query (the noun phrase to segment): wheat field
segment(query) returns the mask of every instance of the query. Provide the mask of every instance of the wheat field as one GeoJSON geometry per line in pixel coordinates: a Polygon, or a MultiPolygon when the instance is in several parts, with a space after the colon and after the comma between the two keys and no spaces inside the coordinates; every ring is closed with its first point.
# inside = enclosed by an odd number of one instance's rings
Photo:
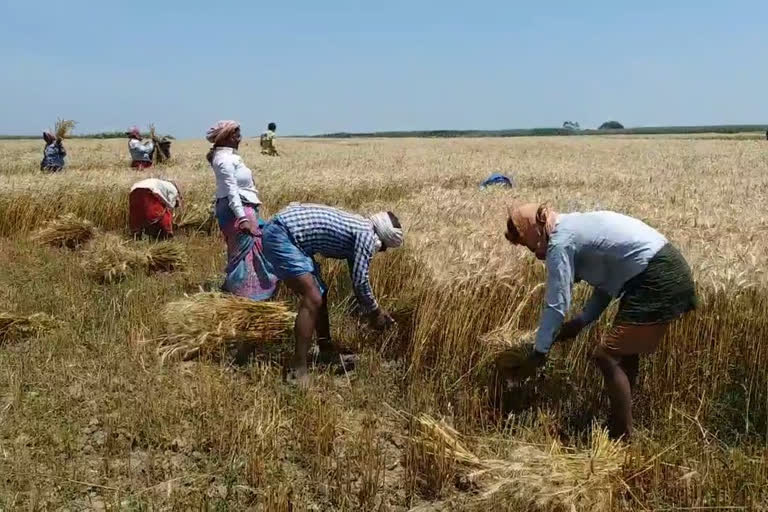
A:
{"type": "MultiPolygon", "coordinates": [[[[373,334],[355,319],[347,269],[336,261],[322,264],[330,290],[332,332],[336,341],[362,353],[357,369],[347,374],[316,371],[306,391],[283,384],[280,361],[291,348],[287,339],[244,363],[240,357],[162,364],[152,341],[162,334],[161,309],[186,294],[214,290],[222,280],[226,249],[217,229],[183,229],[175,239],[187,252],[183,272],[131,273],[118,282],[101,282],[89,276],[83,250],[45,246],[32,235],[48,221],[69,213],[92,223],[98,232],[127,238],[127,201],[130,184],[148,175],[176,180],[188,205],[208,205],[215,187],[203,141],[176,141],[172,163],[141,174],[129,168],[126,140],[67,140],[68,169],[58,176],[38,172],[42,141],[0,141],[0,313],[9,326],[26,326],[24,318],[46,318],[45,327],[0,331],[0,510],[379,510],[768,510],[768,144],[759,140],[593,137],[503,139],[411,139],[279,140],[281,158],[261,157],[257,141],[245,140],[240,152],[254,174],[267,217],[291,201],[320,202],[366,213],[386,208],[398,214],[406,230],[406,247],[376,256],[372,270],[374,293],[399,322],[394,332],[373,334]],[[609,209],[642,218],[678,245],[693,267],[702,304],[699,310],[674,325],[657,353],[643,360],[635,401],[636,433],[630,445],[613,446],[600,439],[606,404],[601,378],[586,356],[610,321],[611,312],[571,344],[556,346],[540,380],[504,390],[491,378],[495,347],[487,334],[505,332],[509,342],[536,327],[544,277],[543,265],[503,239],[506,205],[513,199],[548,201],[560,212],[609,209]],[[478,183],[494,171],[514,177],[515,189],[478,190],[478,183]]],[[[588,291],[578,285],[577,309],[588,291]]]]}

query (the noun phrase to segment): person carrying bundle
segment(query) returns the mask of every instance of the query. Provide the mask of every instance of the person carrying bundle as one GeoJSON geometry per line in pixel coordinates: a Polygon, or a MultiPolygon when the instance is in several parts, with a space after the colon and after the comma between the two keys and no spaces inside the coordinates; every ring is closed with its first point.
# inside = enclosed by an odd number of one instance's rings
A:
{"type": "Polygon", "coordinates": [[[138,127],[134,126],[126,133],[129,138],[129,150],[132,160],[131,167],[139,170],[148,168],[152,166],[153,158],[153,153],[155,149],[154,142],[151,140],[143,141],[138,127]]]}
{"type": "Polygon", "coordinates": [[[51,131],[43,131],[43,138],[45,142],[44,155],[40,165],[41,171],[53,173],[60,172],[65,167],[65,157],[67,154],[65,148],[64,150],[62,139],[57,137],[51,131]]]}
{"type": "Polygon", "coordinates": [[[136,182],[131,188],[129,196],[129,227],[133,235],[139,237],[146,235],[153,238],[164,239],[173,237],[173,211],[181,205],[182,197],[179,189],[174,182],[153,178],[136,182]]]}
{"type": "Polygon", "coordinates": [[[276,276],[301,298],[295,325],[295,350],[292,362],[291,378],[304,382],[307,375],[307,358],[313,335],[316,331],[321,354],[333,358],[335,350],[331,341],[327,302],[327,288],[323,282],[314,256],[318,254],[328,258],[342,259],[348,262],[354,290],[360,308],[374,329],[382,330],[394,324],[392,317],[379,306],[373,294],[369,280],[369,268],[374,255],[387,249],[400,247],[403,242],[403,230],[397,217],[392,212],[380,212],[368,218],[324,205],[293,203],[273,217],[265,226],[263,232],[264,253],[276,276]]]}
{"type": "Polygon", "coordinates": [[[265,300],[271,298],[275,291],[277,282],[262,254],[261,230],[259,223],[259,208],[261,204],[254,182],[252,172],[237,153],[242,138],[239,123],[232,121],[219,121],[207,131],[206,137],[213,145],[207,156],[216,180],[216,217],[227,244],[228,255],[225,280],[223,290],[238,296],[246,297],[256,300],[265,300]]]}
{"type": "Polygon", "coordinates": [[[637,219],[609,211],[582,213],[559,214],[546,205],[524,204],[510,208],[505,236],[509,243],[526,246],[538,259],[546,261],[547,277],[545,300],[533,353],[521,367],[506,370],[520,378],[536,375],[536,368],[544,364],[548,352],[554,341],[575,338],[582,329],[598,319],[613,298],[620,298],[619,308],[611,328],[590,355],[602,373],[610,400],[609,432],[613,438],[630,437],[632,432],[631,391],[636,382],[639,365],[639,355],[654,352],[671,322],[697,307],[697,298],[690,268],[681,253],[659,232],[637,219]],[[571,304],[572,285],[582,280],[595,287],[582,312],[571,320],[564,322],[571,304]]]}
{"type": "Polygon", "coordinates": [[[276,125],[274,122],[270,122],[268,125],[267,131],[261,134],[260,140],[261,150],[261,154],[269,156],[279,156],[279,155],[274,145],[274,141],[276,136],[276,125]]]}

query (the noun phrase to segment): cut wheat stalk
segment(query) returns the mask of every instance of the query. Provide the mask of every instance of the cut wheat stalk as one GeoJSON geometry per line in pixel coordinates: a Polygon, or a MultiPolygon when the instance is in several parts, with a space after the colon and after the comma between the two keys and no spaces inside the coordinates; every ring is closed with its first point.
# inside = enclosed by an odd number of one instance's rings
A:
{"type": "Polygon", "coordinates": [[[77,124],[75,121],[71,120],[58,119],[55,126],[55,135],[58,140],[62,140],[70,135],[71,131],[77,124]]]}
{"type": "Polygon", "coordinates": [[[66,247],[71,249],[75,249],[80,247],[93,238],[96,233],[96,229],[92,222],[80,218],[75,215],[70,213],[59,217],[48,222],[32,236],[32,240],[42,244],[58,247],[66,247]]]}
{"type": "Polygon", "coordinates": [[[166,154],[162,146],[165,143],[171,144],[166,136],[161,137],[157,135],[156,130],[154,124],[150,124],[149,131],[149,138],[153,141],[154,145],[154,150],[152,156],[155,164],[162,164],[166,162],[169,158],[166,154]]]}
{"type": "Polygon", "coordinates": [[[128,242],[113,234],[106,234],[95,239],[85,252],[83,262],[83,267],[90,276],[100,283],[112,283],[120,281],[146,266],[146,255],[140,251],[128,246],[128,242]]]}
{"type": "Polygon", "coordinates": [[[163,312],[167,334],[155,340],[159,343],[158,352],[162,362],[172,359],[188,360],[197,357],[209,357],[221,354],[222,350],[237,345],[251,346],[271,343],[283,339],[291,329],[295,316],[286,303],[280,302],[259,302],[246,298],[219,293],[203,292],[167,304],[163,312]]]}
{"type": "Polygon", "coordinates": [[[483,459],[468,450],[461,441],[458,432],[448,425],[427,415],[421,415],[416,418],[419,428],[412,440],[421,444],[427,453],[437,456],[450,455],[471,481],[478,485],[480,492],[470,500],[479,503],[513,500],[541,510],[577,510],[606,511],[611,510],[614,492],[619,482],[618,476],[624,460],[624,448],[619,442],[611,441],[604,430],[594,427],[590,449],[578,452],[565,451],[559,443],[555,442],[546,450],[527,445],[516,446],[505,453],[506,459],[483,459]]]}
{"type": "Polygon", "coordinates": [[[102,283],[112,283],[120,281],[137,272],[168,272],[184,270],[188,267],[188,257],[183,247],[174,242],[161,242],[145,248],[131,246],[129,242],[113,234],[106,234],[96,238],[84,254],[83,267],[94,279],[102,283]]]}
{"type": "Polygon", "coordinates": [[[203,203],[194,203],[184,206],[177,219],[176,224],[178,228],[190,228],[196,230],[200,230],[211,231],[215,224],[215,218],[212,205],[203,203]]]}
{"type": "Polygon", "coordinates": [[[0,345],[9,342],[15,342],[50,331],[55,328],[58,322],[52,317],[44,313],[36,313],[28,316],[15,314],[4,312],[0,312],[0,345]]]}
{"type": "Polygon", "coordinates": [[[149,247],[145,253],[146,267],[149,272],[163,272],[182,271],[186,269],[189,265],[187,253],[180,244],[173,242],[160,242],[149,247]]]}

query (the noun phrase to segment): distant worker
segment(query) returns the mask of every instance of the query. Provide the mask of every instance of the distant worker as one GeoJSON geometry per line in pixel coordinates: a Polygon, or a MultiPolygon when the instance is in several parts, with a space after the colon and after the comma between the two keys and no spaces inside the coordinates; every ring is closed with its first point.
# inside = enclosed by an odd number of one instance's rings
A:
{"type": "Polygon", "coordinates": [[[338,354],[331,341],[327,301],[327,288],[322,279],[319,267],[314,259],[315,255],[347,261],[357,302],[372,328],[381,330],[395,324],[390,315],[379,306],[373,294],[369,279],[369,268],[374,255],[387,249],[400,247],[403,242],[403,230],[397,217],[392,212],[380,212],[368,218],[328,206],[313,204],[292,203],[273,217],[263,228],[263,241],[264,253],[276,276],[300,297],[294,331],[295,339],[295,350],[291,366],[291,380],[306,382],[308,353],[315,331],[322,357],[331,359],[338,354]]]}
{"type": "Polygon", "coordinates": [[[40,165],[41,172],[42,171],[53,173],[60,172],[65,167],[65,157],[67,154],[65,148],[64,150],[62,139],[58,138],[50,131],[43,131],[43,138],[45,142],[44,155],[40,165]]]}
{"type": "Polygon", "coordinates": [[[275,147],[274,142],[276,135],[276,125],[273,121],[268,124],[267,130],[261,135],[260,140],[261,150],[261,154],[271,156],[279,156],[278,152],[275,147]]]}
{"type": "Polygon", "coordinates": [[[181,205],[182,198],[180,190],[174,182],[159,179],[151,178],[136,182],[131,188],[129,199],[129,227],[134,236],[140,237],[144,235],[159,239],[171,238],[173,234],[173,211],[181,205]]]}
{"type": "Polygon", "coordinates": [[[126,133],[129,138],[129,149],[132,160],[131,167],[135,168],[139,170],[151,167],[153,160],[153,154],[155,147],[152,140],[143,141],[141,135],[139,128],[134,126],[126,133]]]}
{"type": "Polygon", "coordinates": [[[218,122],[207,131],[206,137],[213,145],[207,157],[213,171],[216,183],[216,201],[215,210],[218,223],[227,245],[227,263],[225,280],[222,289],[231,294],[256,300],[270,299],[276,290],[277,280],[271,272],[262,252],[262,235],[259,223],[259,209],[261,204],[251,171],[237,152],[242,138],[239,122],[229,120],[218,122]]]}
{"type": "Polygon", "coordinates": [[[620,298],[619,308],[611,328],[591,354],[591,358],[602,372],[610,400],[609,433],[613,438],[630,437],[632,432],[632,391],[638,374],[639,354],[647,354],[655,351],[671,322],[697,307],[697,299],[690,268],[681,253],[659,232],[637,219],[607,211],[559,214],[545,205],[525,204],[510,209],[505,236],[510,243],[525,246],[539,259],[546,262],[547,276],[546,293],[534,350],[522,367],[509,370],[521,377],[534,376],[537,367],[542,365],[553,342],[575,338],[582,329],[598,319],[613,298],[620,298]],[[571,305],[573,284],[582,280],[592,285],[594,289],[582,312],[570,321],[563,323],[571,305]]]}

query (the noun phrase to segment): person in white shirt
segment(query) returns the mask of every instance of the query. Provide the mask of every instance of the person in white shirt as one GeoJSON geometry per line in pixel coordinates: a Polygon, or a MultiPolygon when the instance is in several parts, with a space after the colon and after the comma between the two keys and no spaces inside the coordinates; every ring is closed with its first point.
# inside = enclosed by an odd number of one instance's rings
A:
{"type": "Polygon", "coordinates": [[[216,214],[219,225],[227,243],[228,251],[228,264],[225,271],[226,277],[222,289],[232,294],[257,300],[265,300],[271,298],[275,290],[277,281],[262,253],[261,229],[259,223],[259,207],[261,203],[253,179],[253,174],[237,153],[241,139],[240,124],[234,121],[219,121],[207,131],[206,137],[213,145],[207,156],[216,180],[216,214]]]}
{"type": "Polygon", "coordinates": [[[154,178],[150,178],[135,183],[131,188],[129,196],[129,227],[134,236],[141,236],[146,235],[154,238],[165,239],[173,236],[173,211],[181,205],[181,194],[177,185],[173,182],[154,178]]]}
{"type": "Polygon", "coordinates": [[[131,167],[139,170],[147,168],[152,166],[153,153],[155,149],[154,144],[151,140],[142,141],[140,130],[135,126],[125,133],[129,136],[129,150],[132,160],[131,167]]]}

